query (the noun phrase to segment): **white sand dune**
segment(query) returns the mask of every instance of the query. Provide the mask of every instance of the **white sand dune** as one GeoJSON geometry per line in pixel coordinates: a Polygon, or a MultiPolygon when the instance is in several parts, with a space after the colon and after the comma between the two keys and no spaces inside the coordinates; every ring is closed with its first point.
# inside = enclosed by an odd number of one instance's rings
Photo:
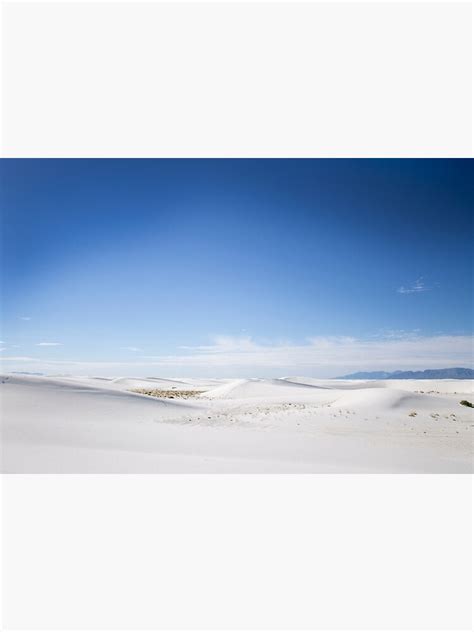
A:
{"type": "Polygon", "coordinates": [[[2,469],[6,472],[151,472],[472,472],[474,411],[459,404],[461,399],[472,400],[473,384],[471,380],[429,380],[347,381],[306,378],[219,380],[151,378],[44,377],[40,376],[6,375],[0,381],[2,424],[2,469]],[[191,399],[159,399],[130,392],[134,388],[207,391],[191,399]]]}
{"type": "MultiPolygon", "coordinates": [[[[55,377],[67,383],[75,383],[93,386],[98,388],[103,387],[120,390],[147,389],[176,390],[193,390],[200,391],[208,389],[223,383],[216,380],[182,380],[150,377],[146,378],[112,377],[62,376],[55,377]]],[[[33,379],[39,376],[31,376],[33,379]]]]}
{"type": "Polygon", "coordinates": [[[314,378],[300,377],[286,377],[281,379],[296,384],[314,385],[325,388],[334,388],[338,389],[342,388],[346,390],[366,388],[398,388],[405,391],[429,393],[436,391],[443,394],[474,394],[474,380],[457,380],[453,379],[433,380],[411,380],[407,379],[399,380],[394,379],[388,380],[348,380],[330,379],[323,380],[314,378]]]}
{"type": "Polygon", "coordinates": [[[313,391],[322,387],[314,385],[310,385],[299,383],[291,383],[285,380],[279,379],[255,379],[246,379],[234,380],[207,391],[203,396],[207,398],[219,398],[230,399],[273,397],[287,397],[293,395],[299,396],[304,391],[313,391]]]}
{"type": "Polygon", "coordinates": [[[451,401],[440,397],[432,397],[428,400],[425,396],[398,389],[380,388],[365,388],[363,389],[352,389],[339,394],[332,406],[336,407],[351,408],[367,411],[374,410],[386,411],[391,411],[398,408],[429,412],[435,408],[439,410],[452,407],[451,401]]]}

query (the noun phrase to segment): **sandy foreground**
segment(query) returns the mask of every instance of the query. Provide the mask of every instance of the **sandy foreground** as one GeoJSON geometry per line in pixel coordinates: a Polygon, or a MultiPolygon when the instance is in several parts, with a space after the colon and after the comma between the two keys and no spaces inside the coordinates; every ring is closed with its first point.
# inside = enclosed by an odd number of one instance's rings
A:
{"type": "Polygon", "coordinates": [[[473,401],[474,380],[423,380],[349,381],[300,378],[229,380],[105,378],[3,375],[0,382],[2,429],[2,471],[9,473],[260,473],[355,473],[359,472],[390,473],[473,473],[474,410],[459,404],[461,400],[473,401]],[[195,391],[197,396],[184,399],[158,398],[129,391],[136,388],[195,391]]]}

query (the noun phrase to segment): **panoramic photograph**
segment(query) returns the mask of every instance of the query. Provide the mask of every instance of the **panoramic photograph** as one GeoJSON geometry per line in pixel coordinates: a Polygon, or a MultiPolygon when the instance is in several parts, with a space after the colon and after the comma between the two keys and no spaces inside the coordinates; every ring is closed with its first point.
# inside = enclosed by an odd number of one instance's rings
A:
{"type": "Polygon", "coordinates": [[[473,473],[474,420],[472,222],[474,171],[470,160],[452,159],[5,159],[0,162],[2,200],[1,223],[1,418],[2,471],[12,473],[473,473]]]}

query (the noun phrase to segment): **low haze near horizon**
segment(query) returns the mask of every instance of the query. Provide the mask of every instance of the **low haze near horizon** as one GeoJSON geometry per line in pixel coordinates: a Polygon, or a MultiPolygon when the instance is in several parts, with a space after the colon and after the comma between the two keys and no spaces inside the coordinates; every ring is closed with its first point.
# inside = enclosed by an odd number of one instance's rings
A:
{"type": "Polygon", "coordinates": [[[472,246],[473,170],[469,160],[113,160],[2,160],[1,165],[2,226],[2,352],[4,370],[105,375],[242,377],[296,375],[331,377],[361,370],[411,370],[472,365],[472,246]]]}

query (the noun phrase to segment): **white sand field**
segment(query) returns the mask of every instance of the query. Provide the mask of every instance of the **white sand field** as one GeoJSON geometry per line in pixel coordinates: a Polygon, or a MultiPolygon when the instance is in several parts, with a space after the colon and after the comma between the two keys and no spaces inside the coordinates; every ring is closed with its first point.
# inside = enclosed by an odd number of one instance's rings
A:
{"type": "Polygon", "coordinates": [[[470,380],[427,380],[347,381],[292,377],[276,379],[217,380],[142,378],[46,377],[11,374],[2,376],[0,384],[2,421],[2,471],[12,473],[181,473],[204,472],[242,473],[312,473],[402,472],[451,473],[473,472],[474,410],[459,404],[461,400],[473,401],[474,382],[470,380]],[[134,388],[197,391],[190,399],[158,398],[129,391],[134,388]]]}

